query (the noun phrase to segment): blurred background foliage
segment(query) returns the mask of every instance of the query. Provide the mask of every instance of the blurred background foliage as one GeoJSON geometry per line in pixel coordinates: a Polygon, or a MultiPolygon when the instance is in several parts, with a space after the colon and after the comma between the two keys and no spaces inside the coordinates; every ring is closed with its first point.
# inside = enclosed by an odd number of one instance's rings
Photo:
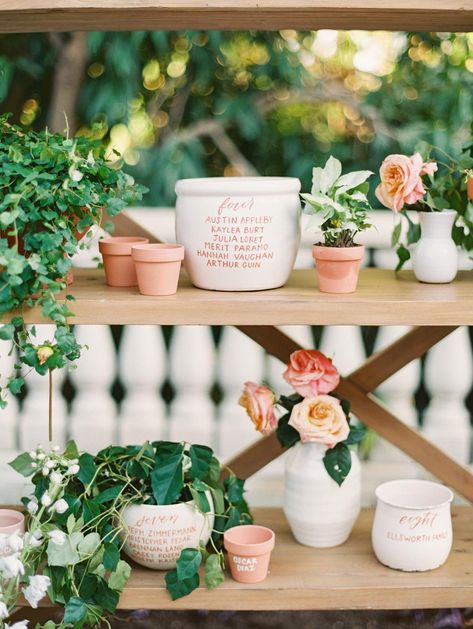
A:
{"type": "Polygon", "coordinates": [[[473,116],[473,34],[336,31],[298,32],[290,30],[272,33],[208,31],[0,35],[0,112],[13,111],[15,122],[38,128],[45,125],[62,132],[67,124],[71,132],[96,136],[108,146],[110,159],[123,161],[126,170],[151,189],[145,200],[150,205],[174,204],[174,182],[181,177],[248,174],[289,175],[300,177],[306,190],[310,186],[312,165],[323,163],[331,152],[349,168],[377,170],[386,153],[414,151],[423,140],[457,156],[470,141],[473,116]]]}

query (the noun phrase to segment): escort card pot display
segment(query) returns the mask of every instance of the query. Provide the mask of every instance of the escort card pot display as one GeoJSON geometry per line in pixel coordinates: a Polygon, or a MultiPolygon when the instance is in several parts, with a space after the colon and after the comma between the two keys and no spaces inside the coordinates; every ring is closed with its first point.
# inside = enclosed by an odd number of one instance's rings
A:
{"type": "Polygon", "coordinates": [[[245,409],[259,432],[267,436],[275,431],[282,446],[291,449],[286,458],[283,510],[296,540],[305,545],[316,547],[328,547],[340,544],[346,541],[359,514],[361,503],[361,467],[355,450],[349,447],[358,443],[364,435],[364,428],[350,424],[349,402],[328,394],[336,390],[340,377],[331,360],[317,350],[299,350],[292,353],[283,377],[296,391],[291,395],[277,397],[268,387],[251,382],[246,382],[239,402],[245,409]],[[278,406],[283,411],[278,420],[275,414],[279,412],[278,406]]]}
{"type": "Polygon", "coordinates": [[[176,238],[186,248],[185,265],[193,285],[203,289],[227,291],[245,291],[271,289],[282,286],[287,280],[295,262],[300,240],[300,204],[299,197],[300,183],[298,179],[286,177],[216,177],[179,180],[176,185],[177,200],[176,209],[176,238]]]}
{"type": "Polygon", "coordinates": [[[434,569],[442,565],[447,559],[452,546],[452,529],[450,507],[453,496],[451,490],[440,484],[429,481],[412,479],[404,479],[387,482],[381,485],[376,490],[377,504],[372,531],[372,543],[375,555],[379,561],[388,567],[404,571],[425,571],[434,569]]]}
{"type": "Polygon", "coordinates": [[[228,561],[231,573],[233,579],[243,583],[255,583],[263,581],[267,575],[272,551],[275,545],[275,533],[269,528],[257,525],[245,525],[231,528],[224,533],[224,546],[228,553],[228,561]]]}

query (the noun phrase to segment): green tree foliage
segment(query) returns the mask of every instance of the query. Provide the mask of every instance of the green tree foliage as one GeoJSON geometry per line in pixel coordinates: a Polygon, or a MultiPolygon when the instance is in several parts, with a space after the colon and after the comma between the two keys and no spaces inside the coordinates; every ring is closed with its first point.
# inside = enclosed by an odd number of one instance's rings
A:
{"type": "Polygon", "coordinates": [[[331,153],[343,161],[346,170],[368,169],[376,172],[383,157],[390,152],[413,152],[421,141],[438,146],[456,157],[469,142],[473,111],[473,34],[423,33],[304,32],[284,31],[274,33],[201,31],[159,32],[126,33],[0,35],[0,111],[13,111],[22,125],[38,127],[50,123],[54,104],[63,102],[57,97],[68,88],[61,73],[68,46],[75,37],[87,37],[82,56],[72,54],[65,71],[84,73],[68,117],[71,128],[102,139],[111,148],[124,153],[125,168],[151,189],[145,202],[155,205],[174,203],[174,181],[182,177],[229,174],[297,175],[303,180],[303,189],[309,189],[313,163],[323,164],[331,153]]]}

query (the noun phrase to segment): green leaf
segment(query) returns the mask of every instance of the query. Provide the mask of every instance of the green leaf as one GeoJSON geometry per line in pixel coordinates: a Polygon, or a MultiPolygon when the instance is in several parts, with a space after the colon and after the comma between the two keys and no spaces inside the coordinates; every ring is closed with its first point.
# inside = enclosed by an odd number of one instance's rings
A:
{"type": "Polygon", "coordinates": [[[218,488],[211,487],[210,491],[212,495],[214,506],[214,510],[215,514],[224,514],[225,508],[224,493],[222,489],[218,488]]]}
{"type": "Polygon", "coordinates": [[[98,583],[98,579],[96,575],[88,573],[83,578],[79,591],[80,597],[84,600],[89,601],[94,595],[97,589],[98,583]]]}
{"type": "Polygon", "coordinates": [[[90,484],[94,477],[96,473],[97,469],[94,458],[90,453],[85,453],[80,456],[79,461],[80,470],[77,475],[78,479],[86,486],[90,484]]]}
{"type": "Polygon", "coordinates": [[[76,532],[66,537],[66,541],[61,545],[57,545],[50,539],[47,548],[48,564],[51,566],[69,566],[77,564],[81,559],[77,550],[78,546],[84,537],[81,532],[76,532]]]}
{"type": "Polygon", "coordinates": [[[365,170],[367,171],[357,171],[351,172],[341,176],[336,183],[339,193],[343,191],[351,190],[357,187],[361,184],[365,182],[373,173],[372,171],[365,170]]]}
{"type": "Polygon", "coordinates": [[[117,565],[116,569],[111,574],[108,581],[108,587],[118,591],[122,591],[128,580],[131,573],[131,568],[129,564],[123,560],[120,560],[117,565]]]}
{"type": "Polygon", "coordinates": [[[25,383],[24,379],[21,377],[13,377],[8,380],[8,388],[14,396],[20,393],[25,383]]]}
{"type": "Polygon", "coordinates": [[[348,437],[343,443],[348,446],[357,444],[362,441],[366,433],[366,428],[362,425],[355,425],[350,427],[350,432],[348,437]]]}
{"type": "Polygon", "coordinates": [[[118,604],[119,598],[119,592],[112,588],[102,579],[98,582],[98,586],[94,597],[97,604],[104,608],[104,609],[110,613],[114,613],[118,604]]]}
{"type": "Polygon", "coordinates": [[[153,495],[157,505],[163,505],[172,504],[179,496],[184,486],[183,475],[183,456],[181,452],[174,455],[161,458],[162,462],[158,459],[156,468],[150,474],[153,495]]]}
{"type": "Polygon", "coordinates": [[[10,340],[13,338],[14,330],[15,332],[15,327],[10,323],[8,324],[2,325],[0,328],[0,340],[10,340]]]}
{"type": "Polygon", "coordinates": [[[191,445],[188,452],[191,462],[190,475],[194,478],[204,479],[208,474],[210,465],[213,455],[212,449],[206,446],[198,445],[191,445]]]}
{"type": "Polygon", "coordinates": [[[200,579],[198,572],[188,579],[183,580],[179,580],[176,569],[167,573],[165,577],[166,586],[171,596],[172,600],[176,600],[191,593],[194,590],[199,587],[200,579]]]}
{"type": "Polygon", "coordinates": [[[124,488],[124,484],[117,484],[113,486],[108,488],[107,488],[96,496],[93,501],[98,504],[103,504],[114,501],[120,495],[124,488]]]}
{"type": "Polygon", "coordinates": [[[351,454],[349,448],[343,443],[339,443],[332,448],[327,450],[324,456],[323,461],[325,467],[330,477],[340,486],[349,474],[351,467],[351,454]]]}
{"type": "Polygon", "coordinates": [[[240,479],[233,475],[229,475],[225,480],[228,501],[232,504],[237,505],[241,504],[244,500],[244,480],[240,479]]]}
{"type": "Polygon", "coordinates": [[[400,221],[395,227],[392,233],[391,240],[391,246],[394,247],[398,244],[401,234],[402,228],[402,224],[400,221]]]}
{"type": "Polygon", "coordinates": [[[177,576],[180,581],[187,579],[193,576],[198,572],[202,559],[201,553],[198,549],[192,548],[184,548],[181,552],[176,564],[177,576]]]}
{"type": "Polygon", "coordinates": [[[208,500],[205,491],[199,491],[190,484],[189,489],[193,499],[199,511],[203,513],[207,513],[211,512],[211,507],[208,500]]]}
{"type": "Polygon", "coordinates": [[[205,582],[208,589],[212,589],[220,585],[225,580],[225,576],[222,568],[222,564],[220,556],[216,554],[210,554],[207,559],[205,563],[205,582]]]}
{"type": "Polygon", "coordinates": [[[283,447],[288,448],[292,446],[300,440],[300,436],[297,430],[296,430],[291,426],[289,425],[290,413],[287,413],[279,419],[277,430],[277,436],[280,443],[283,447]]]}
{"type": "Polygon", "coordinates": [[[81,558],[89,557],[93,555],[101,544],[101,539],[100,535],[96,532],[92,532],[83,537],[85,538],[79,542],[77,550],[81,558]]]}
{"type": "Polygon", "coordinates": [[[23,453],[18,456],[12,461],[9,464],[15,471],[22,475],[26,477],[30,476],[37,471],[37,465],[28,453],[23,453]]]}
{"type": "Polygon", "coordinates": [[[120,559],[120,553],[119,549],[115,544],[111,543],[105,543],[104,548],[103,563],[106,570],[113,572],[117,567],[118,563],[120,559]]]}
{"type": "Polygon", "coordinates": [[[288,411],[292,411],[293,407],[304,399],[301,395],[296,393],[288,396],[281,395],[277,403],[282,406],[288,411]]]}
{"type": "Polygon", "coordinates": [[[71,597],[65,606],[64,621],[66,623],[71,623],[75,626],[78,626],[84,619],[86,615],[87,611],[87,607],[85,602],[79,597],[71,597]]]}
{"type": "Polygon", "coordinates": [[[396,252],[399,260],[395,270],[397,272],[401,270],[405,262],[410,259],[411,255],[410,256],[410,251],[403,245],[401,244],[398,248],[396,252]]]}
{"type": "Polygon", "coordinates": [[[74,440],[70,440],[66,445],[66,447],[63,454],[64,458],[68,459],[74,459],[79,458],[79,452],[76,444],[74,440]]]}

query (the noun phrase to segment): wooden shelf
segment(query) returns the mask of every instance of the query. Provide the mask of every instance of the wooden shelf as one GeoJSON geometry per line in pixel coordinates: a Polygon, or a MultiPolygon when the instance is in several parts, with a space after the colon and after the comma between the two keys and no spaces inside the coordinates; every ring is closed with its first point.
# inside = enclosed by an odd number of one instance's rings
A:
{"type": "Polygon", "coordinates": [[[364,510],[348,542],[341,546],[329,549],[315,549],[302,546],[294,541],[282,512],[276,509],[255,510],[255,521],[276,531],[276,547],[273,554],[268,578],[260,584],[248,585],[236,583],[229,576],[219,589],[209,592],[204,586],[185,598],[172,602],[164,586],[163,574],[135,566],[132,575],[120,601],[120,608],[238,610],[286,610],[385,609],[408,609],[462,607],[470,606],[473,599],[472,561],[473,543],[471,532],[473,507],[454,508],[454,547],[447,563],[438,570],[422,573],[406,573],[389,569],[378,563],[371,550],[370,532],[373,515],[372,510],[364,510]]]}
{"type": "MultiPolygon", "coordinates": [[[[376,269],[362,269],[357,293],[342,295],[321,294],[317,289],[314,270],[295,270],[285,287],[268,291],[244,292],[220,292],[200,290],[191,286],[187,278],[181,277],[178,294],[167,297],[148,297],[140,295],[137,288],[117,289],[105,286],[103,271],[76,269],[74,283],[69,290],[77,299],[69,304],[75,315],[71,322],[81,324],[153,324],[172,325],[189,324],[230,325],[281,325],[285,324],[340,325],[473,325],[473,272],[461,272],[453,284],[431,285],[418,283],[410,272],[402,272],[397,279],[392,271],[376,269]]],[[[38,308],[24,312],[27,323],[44,323],[38,308]]]]}
{"type": "Polygon", "coordinates": [[[222,29],[226,30],[245,29],[273,30],[294,28],[303,30],[324,28],[339,29],[457,31],[473,31],[473,0],[398,0],[394,3],[390,0],[115,0],[23,0],[15,2],[11,0],[0,0],[0,32],[37,32],[87,30],[127,30],[222,29]]]}

